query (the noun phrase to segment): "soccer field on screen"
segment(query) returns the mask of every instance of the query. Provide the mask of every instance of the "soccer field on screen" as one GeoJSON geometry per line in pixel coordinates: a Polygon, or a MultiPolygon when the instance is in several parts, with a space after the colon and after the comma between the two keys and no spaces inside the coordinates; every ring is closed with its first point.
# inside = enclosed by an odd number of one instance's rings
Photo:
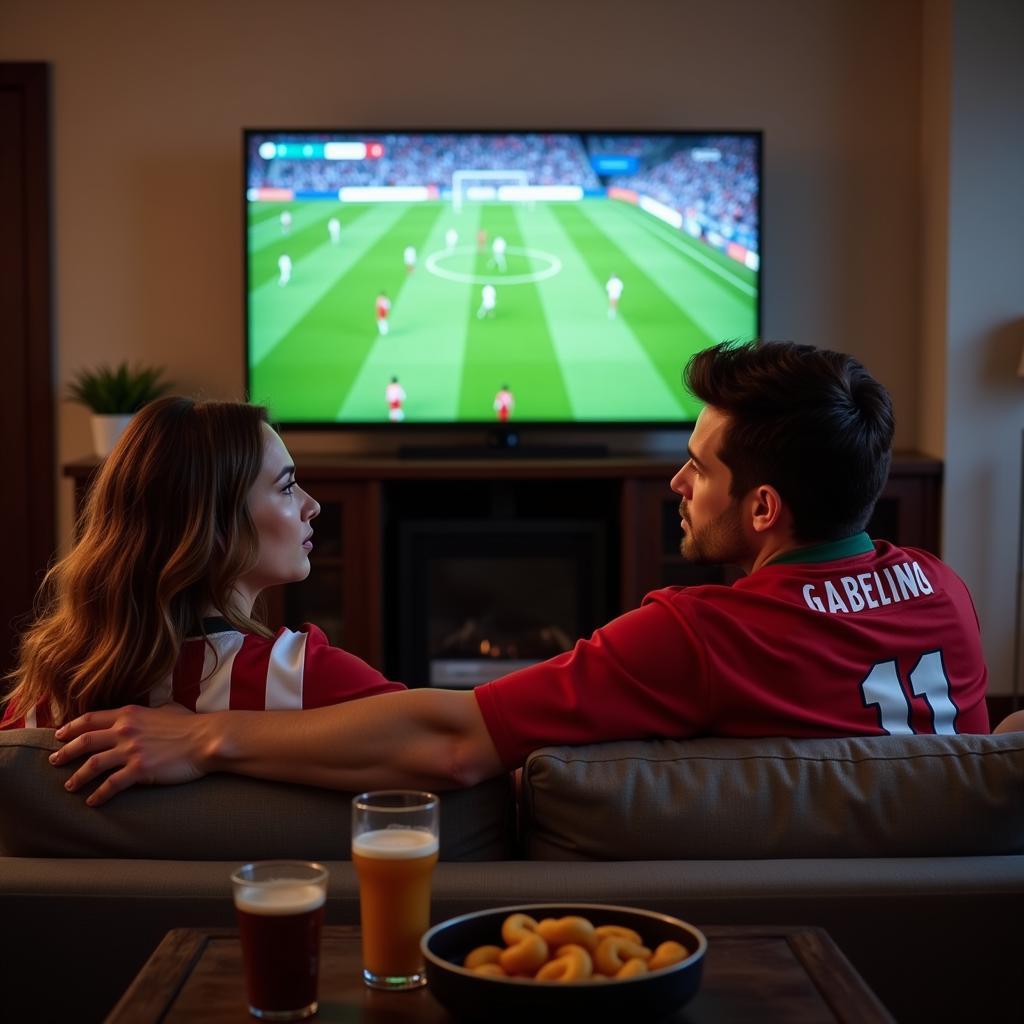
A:
{"type": "Polygon", "coordinates": [[[690,354],[724,339],[754,337],[757,327],[757,274],[630,204],[612,199],[595,198],[563,203],[466,203],[458,212],[447,202],[341,204],[333,201],[249,202],[249,342],[250,396],[282,423],[316,422],[369,423],[389,421],[384,387],[396,376],[405,392],[405,423],[495,422],[494,397],[504,384],[514,393],[513,422],[677,422],[694,419],[700,405],[682,390],[680,372],[690,354]],[[387,335],[379,334],[374,303],[382,291],[392,301],[387,335]],[[605,284],[615,274],[624,285],[613,317],[605,284]],[[482,290],[487,283],[496,289],[493,313],[482,311],[482,290]],[[491,247],[498,236],[506,242],[505,269],[500,268],[491,247]],[[416,249],[415,270],[408,271],[403,255],[409,245],[416,249]],[[331,217],[341,222],[336,242],[327,231],[331,217]],[[279,258],[286,254],[291,262],[290,276],[280,273],[279,258]],[[287,229],[280,221],[285,209],[292,215],[287,229]]]}

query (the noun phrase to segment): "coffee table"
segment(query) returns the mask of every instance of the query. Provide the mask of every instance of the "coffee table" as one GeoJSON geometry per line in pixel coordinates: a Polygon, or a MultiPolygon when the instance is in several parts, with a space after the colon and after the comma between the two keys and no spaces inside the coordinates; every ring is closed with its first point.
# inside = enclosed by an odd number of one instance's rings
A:
{"type": "MultiPolygon", "coordinates": [[[[716,1024],[756,1020],[760,1024],[815,1024],[835,1021],[856,1024],[895,1024],[891,1017],[824,930],[814,928],[759,926],[709,926],[702,929],[709,940],[701,988],[695,999],[667,1020],[665,1024],[716,1024]]],[[[166,936],[107,1019],[107,1024],[179,1024],[250,1024],[255,1020],[247,1013],[239,939],[234,929],[175,929],[166,936]]],[[[411,992],[381,992],[368,989],[361,981],[360,931],[356,926],[331,926],[324,928],[320,980],[320,1012],[313,1021],[376,1024],[452,1024],[453,1019],[425,988],[411,992]]]]}

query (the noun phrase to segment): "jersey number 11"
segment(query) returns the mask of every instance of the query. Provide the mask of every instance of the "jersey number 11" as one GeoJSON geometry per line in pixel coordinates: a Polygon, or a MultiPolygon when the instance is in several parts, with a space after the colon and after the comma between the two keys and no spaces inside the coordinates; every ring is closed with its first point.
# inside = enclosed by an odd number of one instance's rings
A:
{"type": "MultiPolygon", "coordinates": [[[[909,700],[900,682],[896,659],[875,664],[861,684],[861,691],[865,706],[878,706],[881,728],[890,735],[913,734],[909,700]]],[[[923,696],[932,712],[934,734],[955,735],[957,710],[950,697],[950,683],[944,666],[941,649],[923,654],[909,676],[910,688],[915,696],[923,696]]]]}

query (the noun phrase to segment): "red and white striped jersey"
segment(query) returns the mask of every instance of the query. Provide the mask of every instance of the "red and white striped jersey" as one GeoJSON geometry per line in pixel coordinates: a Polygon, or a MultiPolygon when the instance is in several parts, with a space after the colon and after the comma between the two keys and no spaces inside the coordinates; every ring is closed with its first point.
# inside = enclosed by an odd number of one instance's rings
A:
{"type": "MultiPolygon", "coordinates": [[[[305,624],[298,632],[282,627],[272,639],[240,632],[221,620],[207,621],[208,638],[190,638],[184,643],[171,677],[157,683],[149,692],[149,706],[158,706],[174,701],[197,713],[233,709],[256,710],[293,710],[326,706],[376,694],[404,689],[403,684],[392,682],[359,658],[342,649],[331,646],[323,632],[316,625],[305,624]]],[[[54,722],[48,707],[41,706],[19,721],[5,719],[3,727],[53,727],[62,723],[54,722]]]]}
{"type": "Polygon", "coordinates": [[[404,688],[401,684],[391,682],[361,659],[340,648],[331,646],[323,632],[316,625],[306,624],[298,632],[282,627],[271,640],[229,628],[208,634],[207,641],[194,637],[184,643],[171,679],[161,682],[150,694],[150,705],[159,705],[172,700],[196,712],[234,709],[255,710],[293,710],[325,706],[404,688]]]}

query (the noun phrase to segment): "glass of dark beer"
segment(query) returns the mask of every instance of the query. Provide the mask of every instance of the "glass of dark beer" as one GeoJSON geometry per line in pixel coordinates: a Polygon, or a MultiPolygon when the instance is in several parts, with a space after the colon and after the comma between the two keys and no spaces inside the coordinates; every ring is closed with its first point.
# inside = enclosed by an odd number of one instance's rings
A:
{"type": "Polygon", "coordinates": [[[307,1018],[316,1013],[321,935],[328,873],[320,864],[300,861],[268,861],[245,864],[232,874],[234,900],[241,938],[246,986],[250,1014],[266,1021],[292,1021],[307,1018]]]}

